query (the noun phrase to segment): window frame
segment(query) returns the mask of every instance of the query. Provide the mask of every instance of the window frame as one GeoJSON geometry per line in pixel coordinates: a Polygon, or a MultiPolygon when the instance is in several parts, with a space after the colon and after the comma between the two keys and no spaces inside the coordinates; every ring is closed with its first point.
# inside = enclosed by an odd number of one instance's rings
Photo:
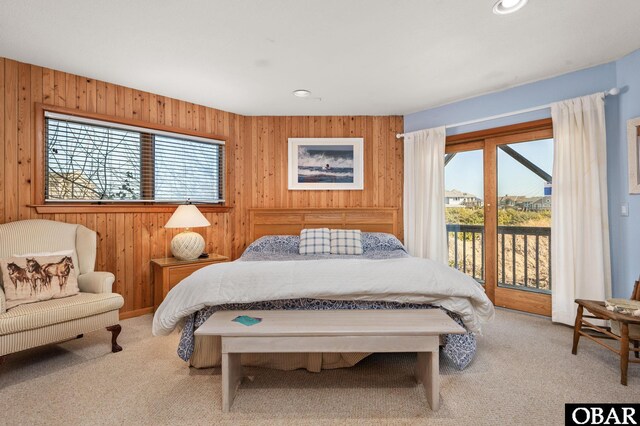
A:
{"type": "MultiPolygon", "coordinates": [[[[48,213],[52,214],[61,213],[134,213],[147,212],[172,213],[179,204],[175,203],[158,201],[131,201],[123,202],[111,201],[107,203],[98,201],[76,202],[45,200],[46,158],[46,143],[45,139],[46,129],[45,112],[62,114],[80,118],[96,120],[115,124],[139,127],[146,129],[171,133],[188,137],[194,137],[214,139],[224,142],[226,147],[227,138],[214,134],[133,119],[112,116],[62,107],[35,103],[35,148],[33,158],[32,203],[29,207],[35,208],[38,213],[48,213]]],[[[225,147],[223,181],[223,187],[225,198],[224,203],[206,203],[198,204],[199,209],[204,212],[227,212],[232,209],[228,204],[228,166],[228,155],[225,147]]]]}

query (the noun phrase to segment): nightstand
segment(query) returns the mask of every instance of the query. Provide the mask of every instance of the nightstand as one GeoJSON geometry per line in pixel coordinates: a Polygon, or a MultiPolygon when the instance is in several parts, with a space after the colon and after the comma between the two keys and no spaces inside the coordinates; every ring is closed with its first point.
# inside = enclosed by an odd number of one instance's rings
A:
{"type": "Polygon", "coordinates": [[[212,264],[228,261],[229,257],[216,254],[210,254],[208,258],[200,258],[193,260],[179,260],[173,257],[167,258],[152,259],[151,262],[153,267],[154,281],[154,311],[158,308],[170,290],[182,280],[197,270],[212,264]]]}

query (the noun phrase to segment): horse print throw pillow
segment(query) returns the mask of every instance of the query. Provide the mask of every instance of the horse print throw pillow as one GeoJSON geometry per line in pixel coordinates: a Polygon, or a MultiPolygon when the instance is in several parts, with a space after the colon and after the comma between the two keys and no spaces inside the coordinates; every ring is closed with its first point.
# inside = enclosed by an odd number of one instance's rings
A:
{"type": "Polygon", "coordinates": [[[22,304],[75,295],[79,293],[77,278],[77,272],[73,263],[71,250],[70,252],[49,253],[14,256],[0,260],[0,268],[2,272],[2,285],[5,293],[7,310],[22,304]]]}

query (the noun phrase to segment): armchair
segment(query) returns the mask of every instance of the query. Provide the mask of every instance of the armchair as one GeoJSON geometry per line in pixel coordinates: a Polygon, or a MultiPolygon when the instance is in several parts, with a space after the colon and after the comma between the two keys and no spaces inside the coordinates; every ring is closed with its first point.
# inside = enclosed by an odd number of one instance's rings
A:
{"type": "Polygon", "coordinates": [[[125,304],[122,296],[111,291],[115,278],[111,272],[94,272],[97,245],[95,232],[81,225],[64,223],[40,219],[19,221],[0,225],[0,258],[27,253],[48,252],[67,250],[73,250],[73,263],[77,266],[79,294],[74,296],[20,305],[6,311],[5,293],[0,286],[0,361],[5,355],[38,346],[63,341],[104,327],[112,333],[112,352],[117,352],[123,349],[117,344],[117,338],[121,330],[119,323],[119,309],[125,304]]]}

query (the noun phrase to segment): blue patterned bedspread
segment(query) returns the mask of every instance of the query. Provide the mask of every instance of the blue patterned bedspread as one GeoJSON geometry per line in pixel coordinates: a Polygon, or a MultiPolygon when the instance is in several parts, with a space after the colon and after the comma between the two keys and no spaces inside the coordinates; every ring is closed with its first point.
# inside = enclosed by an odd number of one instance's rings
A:
{"type": "MultiPolygon", "coordinates": [[[[439,308],[446,312],[451,318],[464,327],[463,323],[458,315],[433,305],[375,301],[350,301],[307,299],[296,299],[294,300],[278,300],[239,304],[228,304],[207,307],[187,317],[184,324],[177,352],[181,359],[188,361],[193,354],[195,343],[194,331],[201,325],[216,311],[225,310],[314,310],[361,309],[430,309],[439,308]]],[[[270,236],[258,239],[248,247],[238,261],[291,260],[309,260],[321,258],[348,258],[353,256],[323,255],[300,255],[298,251],[299,236],[270,236]]],[[[392,235],[379,233],[362,233],[363,245],[363,258],[383,259],[409,256],[400,241],[392,235]]],[[[471,333],[459,335],[444,335],[443,353],[457,368],[462,370],[473,360],[477,346],[475,335],[471,333]]]]}

